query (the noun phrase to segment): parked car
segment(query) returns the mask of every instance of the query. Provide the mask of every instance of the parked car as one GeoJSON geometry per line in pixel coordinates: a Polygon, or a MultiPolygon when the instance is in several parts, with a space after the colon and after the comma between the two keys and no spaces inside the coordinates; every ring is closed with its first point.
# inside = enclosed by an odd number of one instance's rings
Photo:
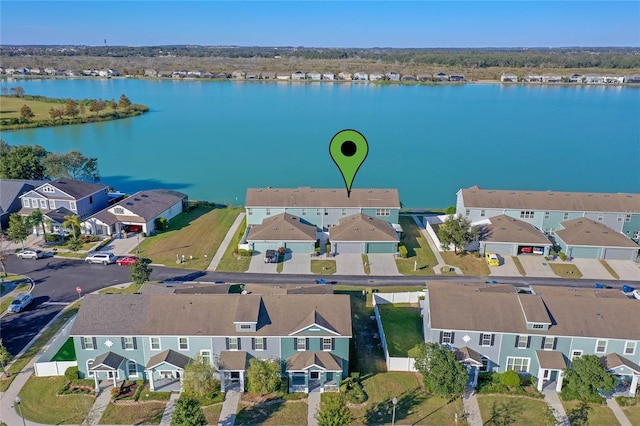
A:
{"type": "Polygon", "coordinates": [[[13,300],[8,309],[9,312],[18,313],[22,311],[32,302],[33,298],[31,294],[27,293],[28,294],[20,294],[13,300]]]}
{"type": "Polygon", "coordinates": [[[130,265],[136,262],[138,258],[135,256],[123,256],[125,257],[120,257],[116,262],[116,264],[121,265],[130,265]]]}
{"type": "Polygon", "coordinates": [[[499,259],[495,253],[491,252],[487,252],[485,256],[487,263],[490,266],[498,266],[501,264],[500,263],[499,259]]]}
{"type": "Polygon", "coordinates": [[[533,252],[533,248],[531,247],[521,247],[520,250],[521,253],[531,253],[533,252]]]}
{"type": "Polygon", "coordinates": [[[85,258],[85,262],[93,264],[96,263],[101,263],[105,265],[116,262],[116,256],[112,253],[106,252],[104,253],[94,253],[89,255],[85,258]]]}
{"type": "Polygon", "coordinates": [[[265,255],[264,262],[267,263],[277,263],[278,259],[278,253],[274,250],[266,250],[265,255]]]}
{"type": "Polygon", "coordinates": [[[36,260],[41,258],[44,256],[44,252],[42,250],[36,249],[23,249],[23,250],[17,253],[16,256],[21,259],[29,259],[36,260]]]}

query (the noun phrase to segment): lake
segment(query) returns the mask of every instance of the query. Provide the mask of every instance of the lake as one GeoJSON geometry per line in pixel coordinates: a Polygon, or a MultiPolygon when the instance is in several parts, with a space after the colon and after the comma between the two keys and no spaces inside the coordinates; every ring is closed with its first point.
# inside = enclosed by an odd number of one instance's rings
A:
{"type": "Polygon", "coordinates": [[[398,187],[404,208],[446,207],[454,204],[457,190],[474,185],[494,189],[614,192],[636,192],[640,191],[640,89],[626,87],[542,86],[479,84],[429,86],[334,83],[165,81],[126,79],[34,79],[0,83],[6,87],[23,86],[27,94],[55,97],[118,99],[123,92],[133,101],[150,106],[151,112],[143,116],[101,123],[3,132],[2,139],[11,144],[38,144],[50,151],[63,152],[75,149],[98,159],[103,182],[121,191],[133,192],[139,189],[168,188],[186,192],[190,198],[242,205],[247,187],[345,187],[342,178],[329,154],[329,142],[336,132],[348,128],[359,130],[368,139],[369,155],[356,176],[353,188],[398,187]]]}

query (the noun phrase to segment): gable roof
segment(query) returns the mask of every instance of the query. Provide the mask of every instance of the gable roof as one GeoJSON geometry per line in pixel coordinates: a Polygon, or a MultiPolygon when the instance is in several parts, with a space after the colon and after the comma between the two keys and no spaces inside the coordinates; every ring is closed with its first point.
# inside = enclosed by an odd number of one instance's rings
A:
{"type": "Polygon", "coordinates": [[[45,181],[31,180],[5,179],[0,179],[0,215],[8,212],[14,202],[23,194],[43,184],[45,181]]]}
{"type": "Polygon", "coordinates": [[[455,352],[455,356],[458,361],[465,362],[465,361],[478,366],[482,366],[482,355],[476,351],[466,346],[458,348],[455,352]]]}
{"type": "Polygon", "coordinates": [[[299,187],[297,188],[248,188],[245,204],[247,208],[258,207],[299,207],[306,208],[351,207],[394,208],[401,208],[397,189],[352,189],[349,197],[345,188],[338,189],[299,187]]]}
{"type": "Polygon", "coordinates": [[[43,214],[53,221],[61,224],[66,221],[65,216],[71,216],[76,215],[76,213],[64,207],[59,207],[58,209],[52,210],[47,211],[47,212],[43,214]]]}
{"type": "MultiPolygon", "coordinates": [[[[488,286],[501,288],[507,291],[480,291],[488,285],[462,282],[445,282],[429,281],[427,297],[432,329],[459,330],[582,337],[621,339],[640,339],[640,315],[637,315],[638,301],[627,298],[618,290],[585,289],[579,288],[543,286],[530,286],[535,294],[517,294],[515,286],[498,284],[488,286]],[[551,324],[549,330],[528,329],[522,305],[528,306],[529,298],[539,299],[543,303],[551,324]]],[[[543,312],[537,312],[533,318],[538,320],[537,315],[543,316],[543,312]]]]}
{"type": "Polygon", "coordinates": [[[248,365],[248,361],[249,357],[247,351],[221,351],[218,366],[218,370],[226,370],[243,371],[247,369],[248,365]]]}
{"type": "Polygon", "coordinates": [[[185,355],[169,349],[162,352],[150,358],[145,368],[152,368],[157,366],[163,363],[167,363],[176,367],[184,369],[192,360],[191,358],[185,355]]]}
{"type": "MultiPolygon", "coordinates": [[[[330,327],[342,336],[351,336],[351,310],[348,295],[321,294],[257,295],[223,294],[88,294],[85,298],[70,333],[75,336],[122,336],[233,336],[238,335],[234,324],[236,313],[245,299],[262,300],[256,331],[242,331],[241,336],[287,336],[315,310],[329,323],[330,327]]],[[[327,332],[327,336],[335,335],[327,332]]]]}
{"type": "Polygon", "coordinates": [[[59,179],[44,183],[35,189],[36,192],[48,198],[48,194],[42,191],[45,186],[50,185],[66,194],[73,199],[78,200],[98,192],[108,190],[109,186],[102,184],[94,183],[66,178],[59,179]]]}
{"type": "Polygon", "coordinates": [[[552,243],[546,238],[544,234],[532,225],[528,223],[512,217],[503,214],[489,218],[490,224],[485,225],[481,225],[483,237],[483,241],[496,242],[523,243],[542,245],[551,245],[552,243]]]}
{"type": "Polygon", "coordinates": [[[626,247],[640,249],[640,246],[628,238],[623,234],[617,232],[603,224],[584,217],[562,222],[561,226],[565,228],[556,231],[557,236],[561,238],[567,245],[593,246],[626,247]]]}
{"type": "Polygon", "coordinates": [[[124,357],[120,355],[110,351],[99,356],[95,359],[91,369],[89,370],[114,370],[118,368],[122,363],[124,361],[124,357]]]}
{"type": "Polygon", "coordinates": [[[188,198],[187,195],[176,191],[164,189],[157,189],[153,190],[148,190],[140,191],[122,200],[110,207],[120,206],[130,211],[136,215],[143,218],[146,221],[150,221],[174,205],[188,198]]]}
{"type": "Polygon", "coordinates": [[[607,370],[611,370],[619,367],[626,366],[636,372],[634,373],[640,374],[640,366],[639,366],[630,360],[616,353],[611,353],[603,357],[604,366],[607,370]]]}
{"type": "Polygon", "coordinates": [[[316,227],[302,222],[300,218],[286,213],[282,213],[277,215],[265,218],[260,225],[252,225],[247,236],[247,241],[255,241],[259,240],[266,241],[276,240],[283,241],[316,241],[316,227]]]}
{"type": "Polygon", "coordinates": [[[300,371],[305,370],[313,366],[316,366],[328,371],[342,371],[341,365],[334,355],[329,352],[321,352],[303,351],[289,357],[286,362],[286,371],[300,371]]]}
{"type": "Polygon", "coordinates": [[[565,358],[563,353],[559,351],[554,351],[536,350],[536,354],[540,367],[546,369],[563,370],[567,368],[567,362],[565,358]]]}
{"type": "Polygon", "coordinates": [[[398,236],[395,230],[387,221],[364,214],[360,213],[339,219],[339,224],[330,228],[330,239],[335,242],[344,241],[356,241],[399,242],[398,236]]]}
{"type": "Polygon", "coordinates": [[[571,192],[535,191],[488,190],[473,186],[459,191],[464,198],[464,207],[508,209],[530,209],[550,211],[628,212],[640,213],[640,194],[610,193],[591,193],[571,192]]]}
{"type": "Polygon", "coordinates": [[[296,326],[294,328],[290,335],[295,334],[301,331],[312,326],[316,325],[335,334],[339,334],[338,333],[328,320],[327,320],[315,309],[311,312],[296,326]]]}

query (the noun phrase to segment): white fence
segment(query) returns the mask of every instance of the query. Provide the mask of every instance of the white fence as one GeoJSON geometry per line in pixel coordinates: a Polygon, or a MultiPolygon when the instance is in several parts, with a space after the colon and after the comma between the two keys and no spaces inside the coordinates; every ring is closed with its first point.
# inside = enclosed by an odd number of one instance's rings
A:
{"type": "Polygon", "coordinates": [[[77,366],[77,361],[50,361],[65,343],[69,337],[70,331],[76,318],[75,316],[69,320],[65,326],[56,336],[53,341],[44,351],[34,365],[34,369],[36,376],[40,377],[51,376],[59,376],[63,375],[67,368],[71,366],[77,366]]]}
{"type": "Polygon", "coordinates": [[[424,297],[425,293],[423,292],[402,292],[400,293],[373,293],[372,303],[375,305],[380,304],[389,304],[412,303],[418,303],[420,299],[420,295],[424,297]]]}

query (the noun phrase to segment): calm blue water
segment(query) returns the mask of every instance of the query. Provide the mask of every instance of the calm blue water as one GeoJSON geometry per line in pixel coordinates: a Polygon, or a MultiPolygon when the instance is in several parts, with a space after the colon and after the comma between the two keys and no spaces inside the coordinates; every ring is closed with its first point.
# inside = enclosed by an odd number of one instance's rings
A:
{"type": "Polygon", "coordinates": [[[50,151],[65,152],[76,148],[86,155],[98,157],[103,182],[125,191],[162,187],[184,191],[192,198],[242,205],[247,187],[292,187],[296,186],[343,187],[343,180],[329,155],[328,144],[334,134],[343,128],[355,128],[365,135],[370,145],[369,155],[355,179],[354,187],[398,187],[404,207],[445,207],[454,204],[456,190],[476,184],[484,188],[575,191],[640,192],[640,90],[620,87],[558,87],[486,85],[436,86],[385,86],[350,84],[314,84],[237,82],[110,80],[36,80],[1,83],[8,87],[22,85],[27,93],[57,97],[117,99],[124,92],[132,101],[149,105],[152,111],[140,117],[95,124],[4,132],[1,137],[11,144],[40,144],[50,151]]]}

